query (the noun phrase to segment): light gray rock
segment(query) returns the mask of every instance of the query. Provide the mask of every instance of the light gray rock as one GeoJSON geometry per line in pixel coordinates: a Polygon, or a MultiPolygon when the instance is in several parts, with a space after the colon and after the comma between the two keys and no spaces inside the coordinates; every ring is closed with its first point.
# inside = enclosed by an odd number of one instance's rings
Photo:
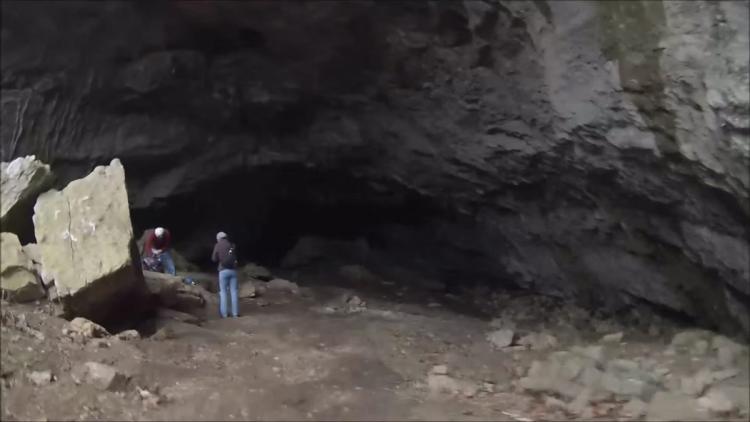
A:
{"type": "Polygon", "coordinates": [[[681,390],[685,395],[698,397],[703,394],[706,390],[714,381],[714,377],[710,370],[704,368],[700,370],[695,374],[693,376],[681,378],[681,390]]]}
{"type": "Polygon", "coordinates": [[[298,285],[295,283],[284,279],[276,278],[266,283],[266,286],[268,290],[284,291],[289,292],[294,294],[298,294],[300,290],[298,285]]]}
{"type": "Polygon", "coordinates": [[[724,393],[719,390],[710,390],[703,396],[698,399],[698,405],[707,410],[718,413],[728,413],[735,409],[735,405],[724,393]]]}
{"type": "Polygon", "coordinates": [[[130,378],[118,371],[115,367],[97,362],[88,362],[75,368],[71,374],[77,383],[87,383],[101,390],[112,391],[121,391],[125,389],[130,378]]]}
{"type": "Polygon", "coordinates": [[[34,384],[38,386],[41,386],[49,384],[53,381],[53,376],[50,370],[46,370],[44,371],[34,371],[27,374],[28,379],[34,384]]]}
{"type": "Polygon", "coordinates": [[[546,333],[531,333],[522,337],[517,341],[518,345],[526,346],[530,349],[536,351],[540,351],[549,349],[557,347],[558,341],[556,337],[550,334],[546,333]]]}
{"type": "Polygon", "coordinates": [[[101,338],[110,336],[110,333],[103,327],[85,318],[80,317],[76,317],[68,323],[68,328],[71,333],[74,333],[84,338],[101,338]]]}
{"type": "Polygon", "coordinates": [[[514,334],[513,330],[507,329],[501,329],[488,333],[486,337],[489,342],[496,348],[500,349],[505,348],[513,344],[514,334]]]}
{"type": "Polygon", "coordinates": [[[440,375],[448,375],[448,367],[445,365],[437,365],[431,368],[430,372],[431,374],[440,375]]]}
{"type": "Polygon", "coordinates": [[[50,187],[54,179],[49,165],[37,160],[34,155],[16,158],[10,162],[0,162],[0,226],[3,232],[11,232],[23,238],[31,231],[31,218],[36,197],[50,187]]]}
{"type": "Polygon", "coordinates": [[[126,330],[121,332],[116,335],[116,338],[120,340],[127,341],[137,340],[141,338],[140,333],[136,330],[132,329],[130,330],[126,330]]]}
{"type": "Polygon", "coordinates": [[[622,332],[618,332],[616,333],[608,334],[602,337],[600,341],[600,342],[605,343],[620,343],[622,340],[624,333],[622,332]]]}
{"type": "Polygon", "coordinates": [[[624,405],[621,410],[622,414],[628,417],[635,418],[639,418],[645,414],[648,406],[646,403],[637,398],[633,398],[624,405]]]}
{"type": "Polygon", "coordinates": [[[657,392],[649,404],[646,415],[646,421],[699,421],[706,420],[709,415],[708,411],[700,406],[695,398],[670,392],[657,392]]]}

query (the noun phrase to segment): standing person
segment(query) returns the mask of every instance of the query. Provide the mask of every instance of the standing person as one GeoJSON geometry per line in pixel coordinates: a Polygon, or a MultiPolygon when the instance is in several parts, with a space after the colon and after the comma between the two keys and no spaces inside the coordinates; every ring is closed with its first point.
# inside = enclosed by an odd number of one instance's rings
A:
{"type": "Polygon", "coordinates": [[[158,258],[161,262],[166,273],[173,275],[176,275],[175,265],[172,257],[169,251],[171,244],[171,236],[170,232],[162,227],[158,227],[148,232],[144,246],[143,256],[158,258]]]}
{"type": "Polygon", "coordinates": [[[222,318],[228,318],[226,303],[227,290],[229,290],[231,297],[232,314],[236,319],[239,315],[238,306],[238,278],[236,269],[237,265],[237,260],[234,245],[228,241],[227,234],[223,232],[219,232],[216,236],[217,241],[212,253],[212,261],[218,264],[220,303],[220,313],[222,318]]]}

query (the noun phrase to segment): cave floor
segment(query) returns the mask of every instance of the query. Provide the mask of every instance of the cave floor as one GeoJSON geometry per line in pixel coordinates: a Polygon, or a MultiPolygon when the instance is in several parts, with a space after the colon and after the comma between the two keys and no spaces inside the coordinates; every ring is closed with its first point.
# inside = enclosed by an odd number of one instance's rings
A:
{"type": "MultiPolygon", "coordinates": [[[[301,292],[269,290],[258,297],[241,299],[241,318],[223,320],[216,317],[216,302],[208,303],[206,319],[197,323],[157,317],[155,335],[126,342],[113,337],[77,342],[62,334],[67,322],[50,314],[48,305],[3,304],[2,349],[2,420],[463,420],[640,419],[626,414],[624,399],[594,402],[583,415],[575,414],[551,394],[531,392],[518,388],[518,380],[526,374],[533,361],[546,359],[552,352],[601,343],[602,335],[623,332],[622,341],[603,344],[612,357],[640,362],[650,359],[655,367],[665,367],[674,379],[712,365],[712,354],[697,355],[668,353],[670,341],[680,329],[665,319],[646,326],[594,318],[574,305],[551,306],[548,299],[531,295],[475,294],[475,299],[447,296],[434,290],[422,289],[421,298],[387,283],[378,288],[369,289],[301,282],[301,292]],[[77,384],[71,375],[72,368],[89,360],[109,364],[131,378],[122,391],[104,391],[84,382],[77,384]],[[495,349],[486,336],[500,327],[511,327],[516,338],[533,332],[555,335],[556,344],[548,347],[495,349]],[[464,311],[452,301],[480,300],[494,304],[494,319],[464,311]],[[31,372],[50,370],[55,380],[36,384],[27,377],[31,372]],[[10,322],[25,314],[22,326],[10,322]]],[[[748,369],[741,365],[733,381],[747,385],[748,369]]]]}

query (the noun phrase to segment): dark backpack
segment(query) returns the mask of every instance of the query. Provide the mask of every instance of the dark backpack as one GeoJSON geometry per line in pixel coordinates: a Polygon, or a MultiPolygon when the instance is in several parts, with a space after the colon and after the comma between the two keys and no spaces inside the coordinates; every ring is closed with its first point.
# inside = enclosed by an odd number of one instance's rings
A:
{"type": "Polygon", "coordinates": [[[228,250],[226,255],[223,258],[220,263],[223,269],[235,269],[237,264],[237,259],[234,244],[228,250]]]}

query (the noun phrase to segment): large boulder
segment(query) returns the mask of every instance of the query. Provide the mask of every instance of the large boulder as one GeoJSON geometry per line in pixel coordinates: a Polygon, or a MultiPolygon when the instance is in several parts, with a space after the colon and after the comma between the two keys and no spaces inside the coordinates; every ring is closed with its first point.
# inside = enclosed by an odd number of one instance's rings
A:
{"type": "Polygon", "coordinates": [[[31,222],[32,209],[37,196],[51,185],[54,179],[49,166],[36,159],[34,155],[19,157],[10,162],[0,162],[0,225],[2,231],[16,233],[23,241],[28,240],[33,233],[33,228],[31,222]]]}
{"type": "Polygon", "coordinates": [[[1,254],[2,258],[0,261],[0,285],[3,292],[3,296],[7,296],[10,300],[21,302],[36,300],[44,296],[44,292],[41,287],[37,279],[32,261],[24,252],[18,238],[15,234],[2,232],[0,236],[1,254]]]}
{"type": "Polygon", "coordinates": [[[53,190],[40,195],[35,206],[33,219],[43,267],[54,279],[57,292],[63,302],[64,309],[69,316],[82,316],[97,321],[120,319],[118,312],[122,311],[132,316],[138,309],[130,309],[134,305],[144,302],[140,300],[146,291],[132,230],[125,180],[124,168],[118,159],[114,159],[109,166],[98,166],[87,177],[72,182],[61,191],[53,190]]]}

